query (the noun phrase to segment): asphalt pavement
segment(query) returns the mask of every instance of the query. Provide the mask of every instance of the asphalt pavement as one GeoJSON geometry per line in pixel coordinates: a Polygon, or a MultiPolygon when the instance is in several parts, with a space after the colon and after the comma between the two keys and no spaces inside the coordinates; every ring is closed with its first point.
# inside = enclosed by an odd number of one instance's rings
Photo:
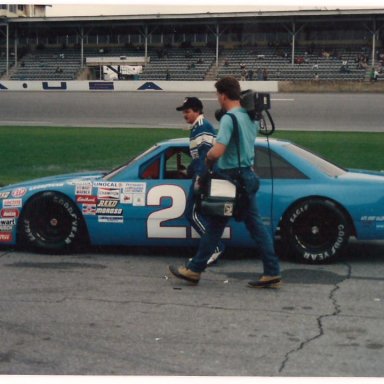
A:
{"type": "Polygon", "coordinates": [[[0,252],[0,375],[146,375],[307,377],[382,377],[384,373],[384,340],[383,325],[384,311],[383,242],[351,243],[343,259],[333,264],[316,266],[282,261],[284,286],[279,290],[247,288],[246,283],[261,273],[261,262],[250,252],[228,251],[222,260],[205,272],[198,286],[192,286],[171,277],[167,269],[168,263],[182,263],[192,250],[169,250],[106,249],[90,250],[86,253],[63,256],[39,255],[4,249],[0,252]]]}
{"type": "MultiPolygon", "coordinates": [[[[191,95],[188,91],[178,93],[148,92],[61,92],[54,91],[44,92],[0,92],[0,125],[23,125],[91,127],[129,127],[186,128],[179,112],[175,108],[180,105],[186,96],[198,96],[203,100],[205,115],[218,126],[213,113],[219,107],[214,93],[204,93],[191,95]]],[[[384,132],[382,108],[384,104],[384,94],[351,94],[343,93],[321,94],[291,94],[271,93],[272,114],[278,130],[356,131],[377,132],[384,132]]]]}
{"type": "MultiPolygon", "coordinates": [[[[41,255],[0,248],[0,375],[122,375],[258,377],[384,377],[384,286],[383,267],[384,245],[382,241],[371,243],[351,243],[343,259],[328,265],[314,266],[282,261],[284,286],[279,290],[257,290],[246,287],[246,282],[261,273],[261,263],[249,252],[228,251],[222,260],[203,274],[202,280],[197,287],[174,280],[167,271],[168,263],[182,263],[189,254],[184,250],[122,249],[90,249],[86,253],[63,256],[41,255]]],[[[36,93],[0,92],[0,125],[122,127],[184,128],[180,113],[174,110],[188,94],[178,93],[36,93]]],[[[384,94],[272,94],[272,112],[278,129],[312,130],[369,131],[383,132],[382,109],[384,94]]],[[[198,94],[203,100],[206,114],[212,120],[217,104],[214,93],[198,94]]]]}

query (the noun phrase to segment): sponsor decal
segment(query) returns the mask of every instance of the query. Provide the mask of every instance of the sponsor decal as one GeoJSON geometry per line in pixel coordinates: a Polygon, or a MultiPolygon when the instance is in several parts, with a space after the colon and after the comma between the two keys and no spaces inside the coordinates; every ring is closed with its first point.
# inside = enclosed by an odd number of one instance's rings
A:
{"type": "Polygon", "coordinates": [[[0,199],[4,199],[8,198],[8,197],[10,194],[9,190],[8,192],[0,192],[0,199]]]}
{"type": "Polygon", "coordinates": [[[96,210],[96,214],[99,215],[122,215],[123,211],[121,208],[114,208],[98,207],[96,210]]]}
{"type": "Polygon", "coordinates": [[[134,182],[136,183],[125,183],[124,187],[122,188],[122,192],[127,194],[132,193],[145,193],[146,191],[146,183],[134,182]]]}
{"type": "Polygon", "coordinates": [[[97,204],[98,200],[97,196],[83,195],[79,195],[77,196],[76,197],[76,201],[77,203],[90,204],[97,204]]]}
{"type": "Polygon", "coordinates": [[[120,189],[104,188],[99,188],[97,194],[97,195],[100,200],[107,199],[120,199],[120,189]]]}
{"type": "Polygon", "coordinates": [[[17,223],[16,222],[14,218],[4,218],[0,219],[0,225],[8,225],[13,226],[17,223]]]}
{"type": "Polygon", "coordinates": [[[16,189],[11,192],[11,196],[17,198],[23,197],[27,192],[27,189],[25,188],[18,188],[16,189]]]}
{"type": "Polygon", "coordinates": [[[0,232],[0,242],[11,242],[13,240],[13,236],[12,233],[8,232],[0,232]]]}
{"type": "Polygon", "coordinates": [[[114,188],[121,188],[123,184],[124,186],[125,184],[126,183],[116,182],[109,182],[101,181],[97,181],[92,184],[96,187],[114,188]]]}
{"type": "Polygon", "coordinates": [[[92,182],[92,180],[90,180],[99,176],[87,176],[87,178],[75,179],[74,179],[67,181],[67,184],[70,185],[78,185],[91,184],[92,182]]]}
{"type": "Polygon", "coordinates": [[[3,200],[3,208],[17,208],[22,206],[22,200],[21,198],[19,199],[7,199],[3,200]]]}
{"type": "Polygon", "coordinates": [[[145,206],[145,195],[143,194],[134,194],[133,197],[133,201],[132,205],[135,206],[145,206]]]}
{"type": "Polygon", "coordinates": [[[132,204],[133,202],[133,194],[125,194],[123,193],[120,197],[120,203],[123,204],[132,204]]]}
{"type": "Polygon", "coordinates": [[[376,222],[384,221],[384,216],[362,216],[361,219],[361,221],[376,222]]]}
{"type": "Polygon", "coordinates": [[[98,207],[106,207],[113,208],[117,206],[118,202],[117,200],[100,200],[98,204],[98,207]]]}
{"type": "Polygon", "coordinates": [[[48,184],[42,184],[30,187],[29,190],[32,191],[42,189],[46,189],[53,188],[62,187],[65,185],[62,183],[50,183],[48,184]]]}
{"type": "Polygon", "coordinates": [[[162,90],[162,88],[153,82],[147,82],[143,84],[136,90],[162,90]]]}
{"type": "Polygon", "coordinates": [[[0,216],[3,218],[18,218],[20,214],[20,212],[18,209],[14,208],[10,208],[6,209],[2,209],[0,212],[0,216]]]}
{"type": "Polygon", "coordinates": [[[10,219],[0,219],[0,231],[12,231],[14,227],[16,224],[16,222],[14,218],[10,219]]]}
{"type": "Polygon", "coordinates": [[[92,195],[92,183],[90,182],[84,182],[82,183],[76,183],[75,186],[75,195],[92,195]]]}
{"type": "Polygon", "coordinates": [[[82,211],[83,215],[96,215],[96,205],[92,204],[83,204],[82,207],[82,211]]]}
{"type": "Polygon", "coordinates": [[[146,183],[138,182],[133,182],[131,183],[125,183],[122,187],[122,193],[120,197],[120,202],[123,204],[130,204],[138,206],[144,206],[145,204],[146,183]]]}
{"type": "Polygon", "coordinates": [[[45,90],[66,90],[67,88],[67,83],[65,82],[60,82],[60,85],[58,86],[51,86],[50,87],[49,82],[42,82],[42,88],[45,90]]]}
{"type": "Polygon", "coordinates": [[[103,223],[123,223],[124,221],[123,216],[98,216],[98,222],[103,223]]]}
{"type": "Polygon", "coordinates": [[[114,90],[114,83],[112,82],[89,82],[89,90],[114,90]]]}

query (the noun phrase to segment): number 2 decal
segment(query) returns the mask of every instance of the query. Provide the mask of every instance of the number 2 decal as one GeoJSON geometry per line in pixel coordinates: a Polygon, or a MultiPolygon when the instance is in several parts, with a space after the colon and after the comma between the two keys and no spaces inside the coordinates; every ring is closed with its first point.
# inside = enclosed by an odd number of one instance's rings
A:
{"type": "MultiPolygon", "coordinates": [[[[187,239],[187,226],[163,226],[163,224],[169,221],[177,219],[183,216],[186,203],[186,196],[184,190],[180,187],[176,185],[158,185],[149,190],[147,197],[147,206],[161,206],[161,200],[164,198],[171,198],[171,204],[169,207],[153,212],[148,216],[147,225],[147,230],[148,238],[187,239]]],[[[222,237],[225,239],[230,239],[230,228],[226,227],[222,237]]],[[[192,229],[191,234],[192,238],[199,238],[198,234],[192,229]]]]}
{"type": "Polygon", "coordinates": [[[184,190],[180,187],[175,185],[161,185],[153,187],[148,193],[147,198],[147,206],[160,206],[163,198],[169,197],[172,201],[171,206],[154,212],[149,215],[147,223],[147,232],[149,238],[187,238],[187,230],[185,226],[174,227],[166,226],[162,226],[162,224],[170,220],[177,219],[183,215],[186,203],[186,198],[184,190]]]}

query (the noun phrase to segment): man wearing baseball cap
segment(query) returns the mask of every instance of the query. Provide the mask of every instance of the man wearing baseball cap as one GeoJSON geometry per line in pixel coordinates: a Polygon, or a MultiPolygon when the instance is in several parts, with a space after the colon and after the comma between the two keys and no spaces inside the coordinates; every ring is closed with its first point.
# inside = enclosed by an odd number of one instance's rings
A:
{"type": "MultiPolygon", "coordinates": [[[[206,220],[204,216],[197,211],[197,204],[195,190],[195,185],[200,177],[207,171],[205,160],[207,152],[211,149],[215,141],[216,135],[216,130],[208,120],[204,118],[203,111],[203,105],[200,99],[196,97],[186,97],[182,105],[176,108],[177,111],[181,111],[185,120],[190,126],[190,152],[192,160],[187,170],[187,175],[192,178],[192,183],[189,192],[186,204],[185,215],[195,230],[201,237],[205,232],[206,220]]],[[[213,253],[207,262],[207,265],[214,263],[224,250],[224,244],[220,241],[213,253]]]]}

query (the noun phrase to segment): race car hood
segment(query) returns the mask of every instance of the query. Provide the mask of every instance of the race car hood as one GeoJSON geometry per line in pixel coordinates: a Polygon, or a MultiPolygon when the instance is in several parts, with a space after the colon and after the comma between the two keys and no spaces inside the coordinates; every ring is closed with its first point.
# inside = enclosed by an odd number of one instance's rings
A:
{"type": "Polygon", "coordinates": [[[95,179],[103,176],[107,172],[99,171],[95,171],[93,172],[84,172],[67,174],[51,176],[30,180],[23,182],[18,183],[5,186],[0,189],[13,189],[21,187],[27,187],[33,185],[43,184],[60,183],[66,182],[72,180],[76,180],[83,179],[81,180],[91,179],[95,179]]]}

